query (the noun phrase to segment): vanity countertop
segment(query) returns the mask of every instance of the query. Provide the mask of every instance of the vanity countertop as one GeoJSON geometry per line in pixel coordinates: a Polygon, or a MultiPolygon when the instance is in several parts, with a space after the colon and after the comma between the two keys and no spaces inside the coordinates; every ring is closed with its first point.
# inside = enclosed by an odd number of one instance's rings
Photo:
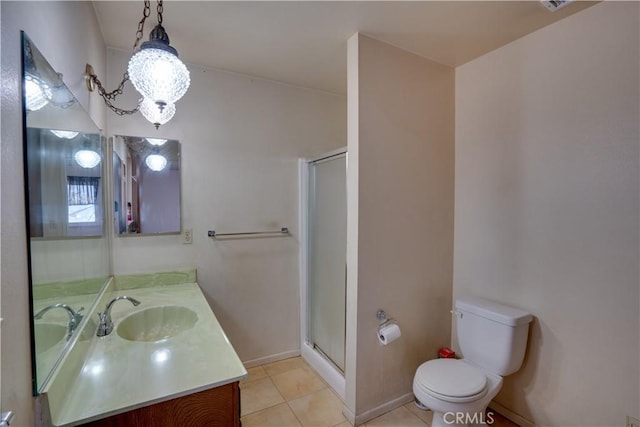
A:
{"type": "Polygon", "coordinates": [[[136,308],[129,301],[119,301],[113,305],[111,314],[115,327],[110,335],[103,337],[94,337],[89,341],[87,357],[58,405],[50,405],[51,421],[56,426],[75,425],[98,419],[238,381],[246,377],[247,373],[197,284],[189,283],[114,291],[109,298],[125,294],[142,302],[136,308]],[[118,335],[117,328],[121,320],[136,312],[150,308],[170,305],[186,307],[196,312],[198,319],[194,327],[166,340],[154,342],[127,341],[118,335]]]}

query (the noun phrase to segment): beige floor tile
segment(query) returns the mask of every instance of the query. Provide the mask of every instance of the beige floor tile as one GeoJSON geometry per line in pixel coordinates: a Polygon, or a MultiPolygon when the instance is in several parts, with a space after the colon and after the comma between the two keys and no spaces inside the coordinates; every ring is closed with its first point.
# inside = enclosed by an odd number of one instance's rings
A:
{"type": "Polygon", "coordinates": [[[320,390],[327,386],[311,368],[304,367],[294,369],[271,377],[272,381],[285,399],[287,401],[293,400],[320,390]]]}
{"type": "MultiPolygon", "coordinates": [[[[350,422],[345,420],[339,424],[338,424],[333,427],[353,427],[351,423],[350,422]]],[[[365,425],[364,427],[366,427],[365,425]]]]}
{"type": "Polygon", "coordinates": [[[427,426],[427,424],[403,406],[374,419],[366,423],[367,427],[382,426],[404,427],[407,426],[427,426]]]}
{"type": "Polygon", "coordinates": [[[410,402],[404,406],[412,413],[429,425],[431,425],[433,417],[433,412],[429,410],[422,410],[417,407],[414,402],[410,402]]]}
{"type": "Polygon", "coordinates": [[[242,416],[285,402],[283,398],[269,377],[245,383],[241,385],[241,404],[242,416]]]}
{"type": "Polygon", "coordinates": [[[299,427],[301,426],[294,414],[286,403],[284,403],[256,412],[241,418],[243,427],[299,427]]]}
{"type": "Polygon", "coordinates": [[[346,420],[342,414],[343,402],[328,388],[289,402],[289,405],[303,426],[308,426],[319,427],[323,426],[330,427],[340,423],[346,420]]]}
{"type": "Polygon", "coordinates": [[[264,365],[263,366],[265,370],[269,376],[273,376],[295,369],[299,368],[308,367],[305,361],[300,357],[295,357],[271,363],[264,365]]]}
{"type": "Polygon", "coordinates": [[[240,381],[240,384],[248,383],[249,382],[260,379],[265,378],[268,376],[266,372],[262,366],[257,366],[247,369],[248,375],[248,377],[244,380],[240,381]]]}

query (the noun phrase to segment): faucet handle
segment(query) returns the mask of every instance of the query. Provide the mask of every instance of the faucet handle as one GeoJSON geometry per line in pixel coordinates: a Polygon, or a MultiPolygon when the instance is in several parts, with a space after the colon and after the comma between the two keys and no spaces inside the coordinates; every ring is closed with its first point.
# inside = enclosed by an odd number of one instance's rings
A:
{"type": "Polygon", "coordinates": [[[106,312],[102,313],[103,312],[98,312],[97,314],[100,320],[97,332],[97,336],[102,337],[108,335],[111,331],[113,327],[113,324],[109,317],[108,317],[106,312]]]}

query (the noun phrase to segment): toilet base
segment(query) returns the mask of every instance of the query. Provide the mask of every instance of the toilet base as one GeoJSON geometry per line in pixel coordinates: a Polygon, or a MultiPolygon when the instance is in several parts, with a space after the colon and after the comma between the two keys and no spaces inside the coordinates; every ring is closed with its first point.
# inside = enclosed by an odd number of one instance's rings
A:
{"type": "MultiPolygon", "coordinates": [[[[433,418],[431,423],[431,427],[466,427],[470,426],[479,427],[488,425],[493,423],[493,419],[488,419],[485,414],[486,411],[481,411],[471,414],[450,412],[444,413],[431,411],[433,412],[433,418]]],[[[423,404],[415,397],[414,402],[415,406],[421,410],[430,411],[432,410],[423,404]]]]}
{"type": "Polygon", "coordinates": [[[416,398],[414,398],[414,403],[417,408],[421,410],[430,410],[427,406],[423,404],[416,398]]]}

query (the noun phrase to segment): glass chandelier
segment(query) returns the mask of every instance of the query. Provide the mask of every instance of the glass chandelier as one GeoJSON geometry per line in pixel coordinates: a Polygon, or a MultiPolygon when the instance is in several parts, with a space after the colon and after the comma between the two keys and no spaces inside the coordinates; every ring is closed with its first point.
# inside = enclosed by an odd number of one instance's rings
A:
{"type": "Polygon", "coordinates": [[[38,77],[31,74],[25,73],[24,82],[24,87],[27,111],[35,111],[39,110],[48,104],[52,97],[52,92],[48,84],[38,77]]]}
{"type": "MultiPolygon", "coordinates": [[[[143,43],[130,59],[128,67],[118,88],[111,92],[106,91],[95,74],[92,65],[86,64],[87,85],[90,91],[97,89],[107,106],[118,115],[134,114],[138,111],[157,128],[171,119],[175,113],[175,103],[185,94],[190,84],[190,74],[183,62],[179,59],[176,49],[169,44],[170,40],[162,24],[163,0],[157,0],[157,19],[158,23],[149,36],[149,40],[143,43]],[[122,94],[124,85],[129,79],[134,87],[142,96],[136,108],[129,110],[118,108],[112,102],[118,95],[122,94]]],[[[150,14],[150,0],[144,0],[143,18],[139,22],[134,45],[134,52],[142,38],[146,19],[150,14]]]]}
{"type": "Polygon", "coordinates": [[[144,98],[155,103],[161,112],[167,104],[173,104],[185,94],[190,84],[190,75],[186,67],[178,57],[176,49],[169,45],[169,38],[161,24],[162,20],[161,14],[159,14],[159,24],[151,31],[149,41],[143,43],[139,51],[133,55],[128,64],[128,74],[133,85],[144,98]]]}
{"type": "Polygon", "coordinates": [[[146,157],[145,162],[148,167],[153,171],[162,171],[166,167],[167,163],[167,159],[159,153],[159,150],[157,146],[155,146],[150,154],[146,157]]]}
{"type": "Polygon", "coordinates": [[[146,139],[148,143],[154,146],[161,146],[165,144],[168,140],[166,139],[156,138],[152,138],[148,137],[146,139]]]}
{"type": "Polygon", "coordinates": [[[100,155],[96,151],[88,149],[83,149],[77,151],[74,156],[74,159],[79,166],[90,169],[96,166],[100,163],[101,159],[100,155]]]}
{"type": "Polygon", "coordinates": [[[28,111],[36,111],[41,109],[47,105],[51,100],[53,95],[51,88],[47,82],[42,79],[37,69],[33,55],[30,42],[26,39],[25,44],[26,53],[25,60],[24,94],[26,101],[26,107],[28,111]]]}
{"type": "Polygon", "coordinates": [[[76,131],[58,130],[51,129],[50,132],[59,138],[68,139],[72,139],[76,137],[76,136],[80,133],[76,131]]]}
{"type": "Polygon", "coordinates": [[[163,108],[159,108],[157,104],[149,98],[144,98],[139,107],[141,114],[158,129],[160,125],[164,124],[170,120],[174,116],[176,109],[173,103],[163,105],[163,108]]]}

